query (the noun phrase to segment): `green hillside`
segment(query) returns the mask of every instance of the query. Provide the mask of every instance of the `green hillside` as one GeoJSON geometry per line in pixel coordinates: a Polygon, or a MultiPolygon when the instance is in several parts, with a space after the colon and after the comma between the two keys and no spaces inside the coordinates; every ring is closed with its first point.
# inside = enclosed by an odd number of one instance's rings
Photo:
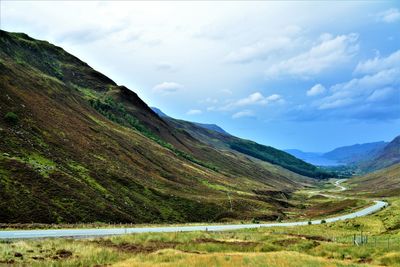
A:
{"type": "Polygon", "coordinates": [[[26,35],[1,31],[0,36],[0,133],[0,216],[1,222],[92,222],[96,221],[115,222],[167,222],[210,221],[247,218],[275,218],[285,216],[285,204],[263,196],[264,191],[292,192],[314,181],[276,165],[248,159],[245,155],[238,153],[228,153],[207,143],[186,131],[172,126],[157,115],[130,89],[116,84],[110,79],[62,49],[47,42],[33,39],[26,35]]]}

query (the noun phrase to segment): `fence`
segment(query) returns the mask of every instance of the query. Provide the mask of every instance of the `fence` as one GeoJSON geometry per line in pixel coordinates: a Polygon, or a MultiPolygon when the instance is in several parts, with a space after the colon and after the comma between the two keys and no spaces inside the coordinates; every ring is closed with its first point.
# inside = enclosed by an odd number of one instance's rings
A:
{"type": "Polygon", "coordinates": [[[365,234],[361,232],[360,234],[355,234],[351,236],[339,237],[335,238],[331,241],[348,244],[352,244],[356,246],[368,246],[385,248],[389,249],[393,249],[398,248],[400,252],[400,235],[399,237],[380,235],[382,236],[374,236],[365,234]]]}

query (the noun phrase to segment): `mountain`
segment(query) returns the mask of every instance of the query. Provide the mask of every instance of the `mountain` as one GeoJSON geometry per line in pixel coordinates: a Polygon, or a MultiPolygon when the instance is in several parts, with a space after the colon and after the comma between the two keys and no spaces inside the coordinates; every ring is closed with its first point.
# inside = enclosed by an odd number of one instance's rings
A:
{"type": "Polygon", "coordinates": [[[159,109],[155,107],[151,107],[151,108],[158,116],[163,117],[167,117],[169,116],[164,113],[159,109]]]}
{"type": "Polygon", "coordinates": [[[317,166],[332,166],[341,165],[335,160],[329,159],[324,157],[323,153],[313,152],[304,152],[300,150],[296,149],[288,149],[284,151],[300,159],[304,160],[304,161],[317,166]]]}
{"type": "Polygon", "coordinates": [[[334,174],[323,171],[311,164],[305,162],[285,152],[269,146],[262,145],[252,141],[239,138],[229,134],[222,130],[215,130],[198,123],[175,119],[168,116],[163,118],[164,120],[175,128],[188,133],[197,139],[213,147],[231,154],[235,154],[239,153],[262,161],[277,165],[294,172],[303,175],[316,178],[325,178],[330,177],[334,174]]]}
{"type": "Polygon", "coordinates": [[[228,133],[220,127],[218,125],[212,124],[207,124],[194,122],[194,124],[195,124],[203,128],[217,132],[223,134],[229,135],[229,133],[228,133]]]}
{"type": "Polygon", "coordinates": [[[45,41],[36,40],[25,34],[0,31],[0,159],[0,221],[5,222],[39,222],[46,223],[69,222],[180,222],[259,218],[272,219],[285,216],[286,199],[281,199],[281,193],[287,195],[315,181],[299,174],[321,177],[317,168],[279,150],[201,127],[193,123],[189,124],[177,121],[168,121],[158,115],[130,89],[119,85],[66,51],[45,41]]]}
{"type": "Polygon", "coordinates": [[[395,164],[400,163],[400,136],[397,136],[381,150],[375,154],[374,153],[374,157],[365,163],[362,163],[362,167],[369,170],[376,170],[388,167],[395,164]]]}
{"type": "MultiPolygon", "coordinates": [[[[230,134],[223,130],[222,128],[215,124],[208,124],[195,122],[191,122],[203,128],[214,131],[224,134],[230,134]]],[[[162,118],[168,118],[171,116],[169,116],[162,111],[158,108],[155,107],[151,107],[152,110],[158,115],[162,118]]]]}
{"type": "Polygon", "coordinates": [[[369,162],[380,154],[389,143],[382,141],[377,142],[360,144],[348,146],[339,147],[331,151],[324,153],[308,152],[304,152],[300,150],[296,149],[289,149],[284,151],[296,157],[314,165],[319,166],[334,166],[343,165],[354,166],[363,170],[364,172],[366,169],[366,162],[369,162]]]}
{"type": "Polygon", "coordinates": [[[386,142],[381,141],[379,142],[367,143],[361,144],[357,144],[349,146],[345,146],[337,148],[327,153],[323,154],[323,157],[329,159],[334,160],[338,162],[346,164],[350,164],[368,160],[372,158],[376,155],[381,151],[382,151],[387,144],[386,142]]]}

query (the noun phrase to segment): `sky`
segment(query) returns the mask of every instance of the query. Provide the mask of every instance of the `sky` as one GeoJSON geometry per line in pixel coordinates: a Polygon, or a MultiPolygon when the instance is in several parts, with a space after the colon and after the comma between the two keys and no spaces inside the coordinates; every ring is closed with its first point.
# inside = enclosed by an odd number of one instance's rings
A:
{"type": "Polygon", "coordinates": [[[393,1],[287,2],[215,1],[211,2],[201,1],[146,1],[69,1],[1,1],[1,30],[23,32],[35,38],[45,40],[62,47],[118,83],[136,92],[148,105],[157,107],[170,116],[191,121],[217,124],[232,134],[282,149],[296,148],[305,151],[324,152],[340,146],[384,140],[389,141],[400,134],[400,2],[393,1]]]}

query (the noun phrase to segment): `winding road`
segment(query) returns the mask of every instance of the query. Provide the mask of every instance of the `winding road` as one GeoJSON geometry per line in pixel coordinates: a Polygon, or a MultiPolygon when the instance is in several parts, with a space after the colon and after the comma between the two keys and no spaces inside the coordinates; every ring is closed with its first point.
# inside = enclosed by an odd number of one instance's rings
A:
{"type": "MultiPolygon", "coordinates": [[[[17,239],[40,238],[52,238],[69,237],[78,238],[102,236],[117,235],[137,233],[177,232],[198,231],[217,231],[232,230],[265,227],[286,227],[308,225],[309,221],[300,221],[296,222],[276,223],[254,224],[242,224],[220,225],[181,226],[167,227],[152,227],[130,228],[114,228],[92,229],[67,229],[45,230],[22,230],[0,231],[0,239],[17,239]]],[[[374,205],[368,207],[358,211],[344,215],[318,220],[311,221],[311,224],[321,224],[323,220],[327,223],[359,217],[365,216],[376,212],[387,206],[389,203],[382,201],[374,201],[374,205]]],[[[344,180],[337,180],[334,184],[341,191],[346,191],[345,187],[339,184],[344,180]]]]}

